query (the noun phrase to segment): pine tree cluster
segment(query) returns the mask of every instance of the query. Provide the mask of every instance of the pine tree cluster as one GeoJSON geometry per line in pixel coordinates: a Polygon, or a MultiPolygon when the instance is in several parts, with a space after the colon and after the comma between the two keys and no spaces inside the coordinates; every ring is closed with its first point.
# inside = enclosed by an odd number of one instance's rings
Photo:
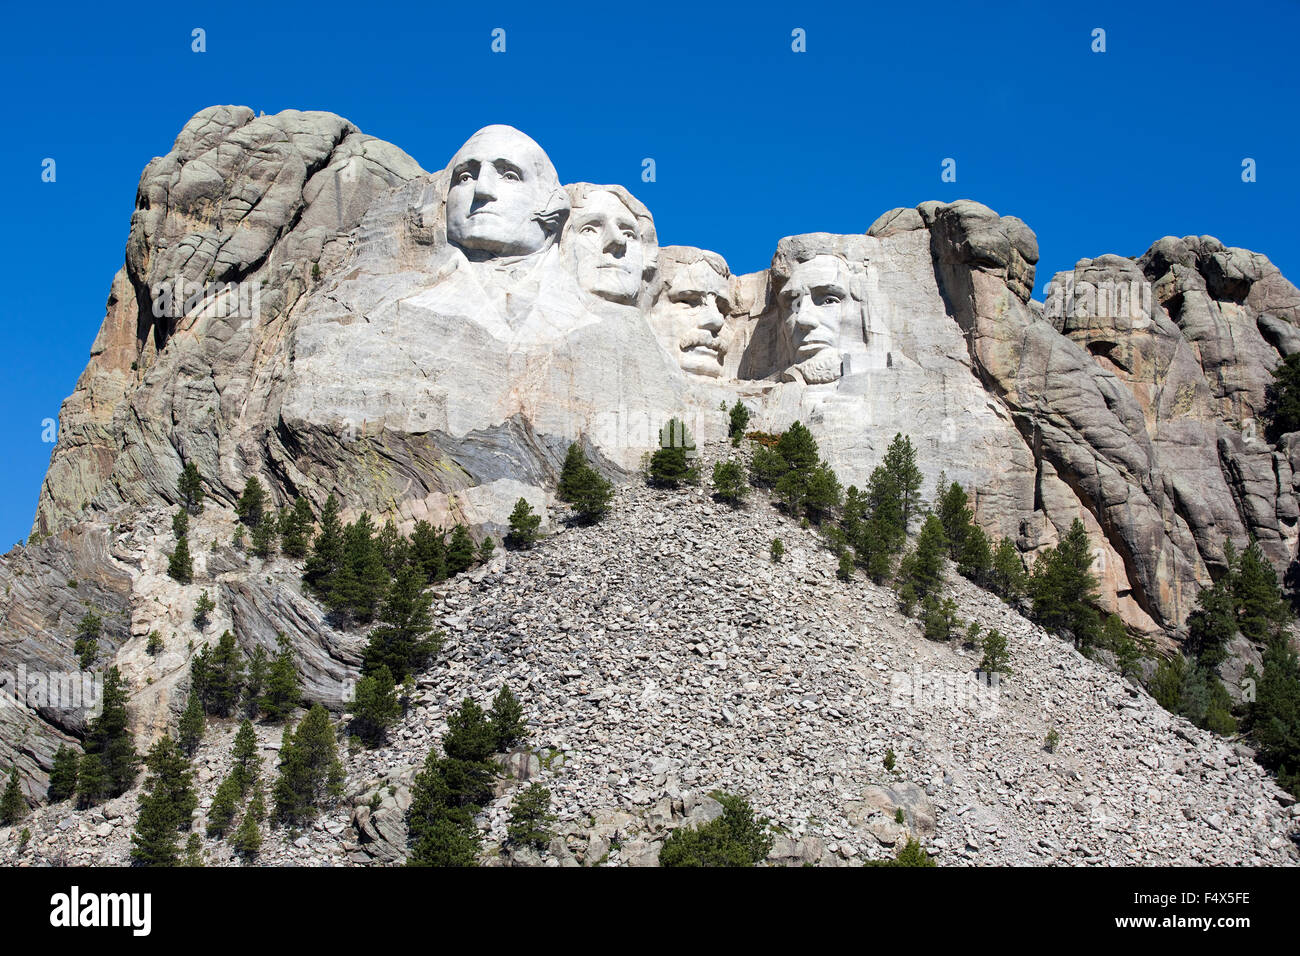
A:
{"type": "MultiPolygon", "coordinates": [[[[416,778],[408,815],[408,836],[410,848],[407,866],[476,866],[482,842],[473,817],[492,796],[497,767],[491,759],[494,753],[503,752],[523,741],[526,731],[522,706],[507,686],[503,686],[487,713],[469,697],[448,718],[448,729],[442,740],[442,757],[436,747],[430,750],[420,774],[416,778]]],[[[520,824],[535,833],[543,829],[546,813],[540,806],[540,796],[536,795],[524,809],[529,821],[520,824]]]]}

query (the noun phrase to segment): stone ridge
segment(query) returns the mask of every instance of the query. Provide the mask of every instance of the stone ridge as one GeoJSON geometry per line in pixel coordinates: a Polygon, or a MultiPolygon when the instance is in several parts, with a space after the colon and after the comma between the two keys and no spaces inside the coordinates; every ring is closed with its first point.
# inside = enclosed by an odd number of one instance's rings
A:
{"type": "MultiPolygon", "coordinates": [[[[217,106],[199,112],[142,175],[126,251],[86,368],[60,413],[60,431],[28,544],[0,560],[0,671],[75,669],[71,638],[87,606],[107,619],[101,664],[119,663],[133,684],[135,727],[149,739],[175,719],[186,681],[182,669],[158,676],[141,648],[151,630],[188,637],[187,611],[207,586],[247,651],[288,632],[313,697],[337,708],[360,638],[333,632],[284,565],[252,577],[228,546],[232,505],[250,474],[260,478],[276,506],[304,496],[319,510],[328,495],[407,529],[421,518],[499,537],[518,497],[545,509],[568,443],[577,440],[605,475],[627,481],[669,417],[683,417],[701,442],[724,434],[720,404],[746,403],[755,428],[776,432],[803,420],[844,482],[863,485],[896,432],[912,436],[928,490],[941,470],[970,489],[978,523],[1034,560],[1079,517],[1093,540],[1103,607],[1171,650],[1202,587],[1223,571],[1223,541],[1257,538],[1282,578],[1290,581],[1300,536],[1300,438],[1267,436],[1258,422],[1273,367],[1300,347],[1300,293],[1264,256],[1205,237],[1163,238],[1137,259],[1100,255],[1056,275],[1042,304],[1030,299],[1040,250],[1028,225],[969,199],[889,210],[859,236],[814,233],[780,239],[769,270],[736,277],[716,252],[658,244],[651,211],[621,187],[563,182],[538,144],[509,126],[482,129],[455,154],[489,178],[477,150],[502,148],[538,175],[545,208],[525,216],[527,236],[479,237],[449,168],[432,172],[333,113],[291,111],[260,117],[245,107],[217,106]],[[199,466],[211,506],[195,527],[204,549],[196,585],[177,592],[164,574],[177,477],[187,460],[199,466]]],[[[58,743],[81,735],[84,717],[40,707],[0,713],[0,762],[16,762],[30,794],[39,792],[58,743]]],[[[1223,675],[1230,690],[1259,650],[1239,640],[1223,675]]]]}

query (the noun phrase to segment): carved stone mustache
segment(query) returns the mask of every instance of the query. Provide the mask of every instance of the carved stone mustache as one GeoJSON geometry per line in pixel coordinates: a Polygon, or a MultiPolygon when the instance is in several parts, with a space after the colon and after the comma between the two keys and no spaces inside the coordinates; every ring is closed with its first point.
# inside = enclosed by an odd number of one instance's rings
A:
{"type": "Polygon", "coordinates": [[[679,350],[687,351],[698,346],[702,346],[712,349],[720,355],[725,352],[725,348],[720,339],[704,329],[696,329],[683,336],[679,341],[679,350]]]}

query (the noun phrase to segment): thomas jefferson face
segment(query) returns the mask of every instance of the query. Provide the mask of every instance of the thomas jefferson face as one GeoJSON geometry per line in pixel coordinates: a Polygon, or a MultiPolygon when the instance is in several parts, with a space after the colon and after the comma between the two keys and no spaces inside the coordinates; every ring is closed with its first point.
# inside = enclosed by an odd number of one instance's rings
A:
{"type": "Polygon", "coordinates": [[[640,292],[645,256],[640,227],[636,217],[617,196],[608,191],[598,190],[589,193],[571,215],[570,234],[579,285],[588,292],[611,301],[623,304],[634,304],[640,292]]]}
{"type": "Polygon", "coordinates": [[[498,256],[520,256],[544,249],[552,232],[544,217],[559,187],[558,178],[547,156],[531,138],[509,126],[489,126],[473,135],[453,157],[446,204],[448,240],[461,248],[498,256]]]}
{"type": "Polygon", "coordinates": [[[711,377],[719,377],[728,345],[722,335],[725,307],[721,304],[728,294],[727,281],[704,261],[698,261],[674,270],[670,278],[666,278],[667,289],[666,300],[661,302],[651,317],[651,323],[664,345],[677,359],[684,372],[711,377]]]}
{"type": "Polygon", "coordinates": [[[851,328],[856,306],[850,296],[848,271],[836,256],[818,255],[808,261],[796,264],[779,296],[779,305],[783,320],[783,325],[793,362],[802,363],[831,350],[839,349],[845,330],[851,328]]]}

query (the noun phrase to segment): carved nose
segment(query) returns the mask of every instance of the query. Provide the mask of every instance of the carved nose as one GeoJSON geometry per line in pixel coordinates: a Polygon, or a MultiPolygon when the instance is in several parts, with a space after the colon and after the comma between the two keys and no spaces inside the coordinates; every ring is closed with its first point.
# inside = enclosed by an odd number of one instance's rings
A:
{"type": "Polygon", "coordinates": [[[716,309],[710,308],[707,311],[704,319],[699,324],[699,328],[715,334],[721,330],[723,323],[722,315],[716,309]]]}
{"type": "Polygon", "coordinates": [[[627,242],[622,233],[616,230],[609,230],[606,235],[603,251],[610,254],[621,257],[627,247],[627,242]]]}
{"type": "Polygon", "coordinates": [[[488,170],[483,170],[475,180],[475,189],[474,196],[476,200],[489,201],[496,199],[495,176],[488,170]]]}
{"type": "Polygon", "coordinates": [[[794,304],[792,308],[792,318],[796,326],[805,331],[815,328],[818,324],[814,315],[814,311],[808,304],[808,298],[801,297],[794,304]]]}

